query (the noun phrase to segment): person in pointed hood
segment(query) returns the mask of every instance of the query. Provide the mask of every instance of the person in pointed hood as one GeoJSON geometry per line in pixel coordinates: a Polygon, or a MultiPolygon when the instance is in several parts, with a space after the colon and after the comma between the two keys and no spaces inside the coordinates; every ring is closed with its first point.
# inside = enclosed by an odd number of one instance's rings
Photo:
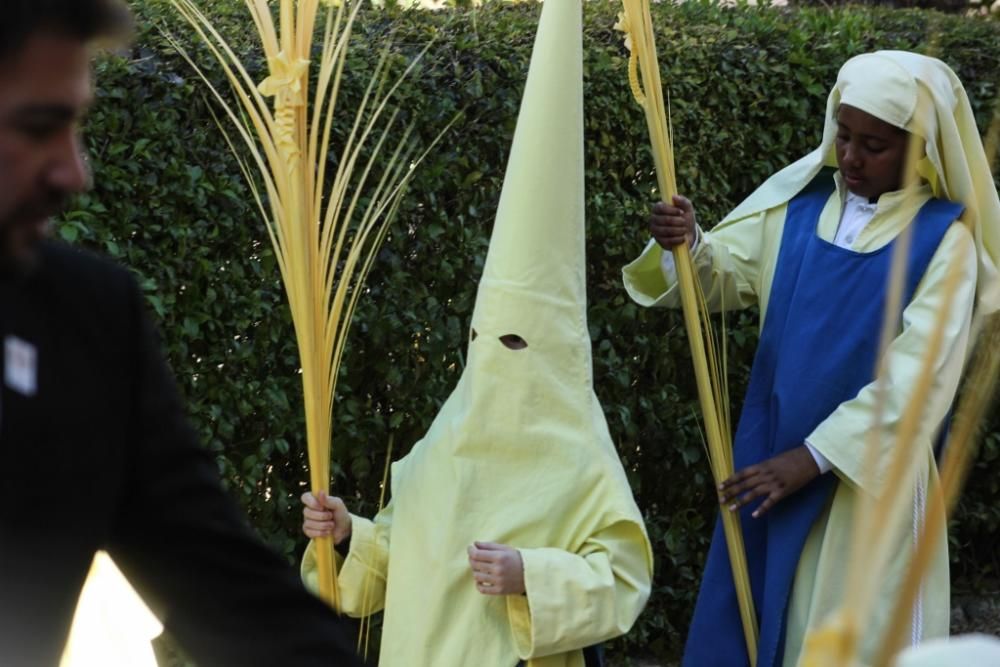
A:
{"type": "MultiPolygon", "coordinates": [[[[426,434],[391,470],[392,500],[374,521],[348,515],[341,499],[303,496],[306,535],[332,534],[335,542],[350,545],[337,578],[344,612],[358,617],[385,608],[380,664],[386,667],[421,665],[463,667],[470,665],[549,667],[597,665],[596,654],[581,650],[628,631],[650,595],[652,564],[651,546],[595,392],[586,310],[582,64],[582,9],[580,0],[544,3],[506,176],[472,318],[466,368],[426,434]]],[[[315,584],[316,562],[308,548],[301,566],[306,584],[315,584]]]]}
{"type": "MultiPolygon", "coordinates": [[[[954,72],[940,60],[908,52],[882,51],[854,57],[843,66],[828,101],[821,146],[770,178],[711,231],[697,229],[692,202],[682,197],[655,205],[648,224],[653,237],[640,257],[622,270],[628,294],[640,305],[677,307],[679,299],[670,247],[691,243],[696,271],[711,308],[761,307],[760,341],[734,443],[735,474],[719,489],[723,511],[737,511],[741,516],[760,631],[758,666],[796,665],[805,636],[839,608],[849,567],[854,511],[864,494],[881,499],[906,493],[913,508],[899,525],[886,525],[895,545],[880,585],[879,603],[861,641],[863,657],[877,647],[927,504],[938,481],[933,444],[953,402],[977,322],[1000,308],[1000,204],[966,92],[954,72]],[[916,441],[916,480],[911,489],[885,489],[886,473],[894,456],[895,436],[924,360],[930,355],[934,374],[916,441]],[[881,360],[878,353],[892,255],[904,230],[911,230],[901,313],[892,339],[881,360]],[[940,346],[931,354],[932,331],[941,310],[948,314],[940,346]],[[946,275],[955,267],[958,285],[949,296],[946,275]],[[887,388],[879,419],[877,387],[887,388]],[[876,442],[877,453],[866,458],[867,442],[876,442]]],[[[749,664],[721,530],[716,527],[686,647],[683,665],[733,667],[749,664]]],[[[911,618],[911,643],[947,634],[950,610],[947,539],[943,534],[911,618]]]]}

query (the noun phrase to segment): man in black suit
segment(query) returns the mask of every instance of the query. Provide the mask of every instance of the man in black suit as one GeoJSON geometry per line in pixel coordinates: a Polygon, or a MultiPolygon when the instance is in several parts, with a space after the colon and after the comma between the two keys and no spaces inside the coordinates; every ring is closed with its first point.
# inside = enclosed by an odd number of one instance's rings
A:
{"type": "Polygon", "coordinates": [[[46,240],[49,217],[60,210],[69,196],[86,188],[90,178],[82,156],[78,126],[92,97],[90,47],[95,39],[119,36],[129,25],[128,11],[115,0],[3,0],[0,11],[0,382],[0,666],[57,665],[79,593],[95,551],[106,549],[179,642],[201,665],[357,665],[337,616],[304,590],[288,566],[253,537],[235,506],[221,488],[213,462],[199,446],[187,423],[137,286],[128,272],[106,261],[46,240]]]}

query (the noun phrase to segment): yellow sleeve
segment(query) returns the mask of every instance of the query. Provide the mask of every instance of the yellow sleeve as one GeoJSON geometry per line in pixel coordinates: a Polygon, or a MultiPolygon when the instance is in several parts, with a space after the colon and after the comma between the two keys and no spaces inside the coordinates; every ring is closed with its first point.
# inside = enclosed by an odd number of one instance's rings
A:
{"type": "Polygon", "coordinates": [[[810,434],[806,441],[828,459],[842,479],[876,496],[880,495],[892,460],[895,435],[922,366],[930,338],[939,314],[948,309],[942,345],[933,362],[933,381],[928,399],[922,409],[917,451],[927,454],[931,451],[937,429],[946,415],[954,399],[969,347],[971,322],[976,291],[977,269],[976,249],[972,236],[964,224],[953,224],[946,234],[931,261],[910,303],[903,311],[901,332],[887,348],[883,382],[888,389],[878,441],[880,446],[874,469],[866,470],[865,443],[874,421],[877,380],[864,387],[855,398],[842,404],[810,434]],[[946,302],[945,279],[951,262],[960,262],[962,273],[958,289],[950,302],[946,302]]]}
{"type": "Polygon", "coordinates": [[[520,549],[524,567],[526,594],[507,596],[508,615],[519,657],[527,660],[583,648],[626,633],[631,627],[643,608],[650,594],[652,570],[646,537],[638,525],[630,521],[620,521],[595,535],[585,543],[580,553],[550,548],[520,549]]]}
{"type": "MultiPolygon", "coordinates": [[[[343,613],[358,618],[375,613],[383,609],[385,602],[386,578],[389,554],[389,536],[392,514],[391,502],[376,517],[374,521],[352,515],[352,530],[349,553],[345,558],[337,554],[338,572],[337,581],[343,613]]],[[[311,540],[304,554],[301,566],[301,577],[307,588],[315,593],[318,589],[318,575],[314,544],[311,540]]]]}
{"type": "MultiPolygon", "coordinates": [[[[761,280],[761,259],[765,254],[769,223],[767,211],[722,225],[709,232],[699,232],[699,239],[693,257],[696,271],[709,308],[714,311],[746,308],[757,303],[761,280]]],[[[635,302],[643,306],[680,307],[680,297],[675,277],[664,269],[665,250],[651,239],[641,255],[623,268],[623,279],[626,290],[635,302]]]]}

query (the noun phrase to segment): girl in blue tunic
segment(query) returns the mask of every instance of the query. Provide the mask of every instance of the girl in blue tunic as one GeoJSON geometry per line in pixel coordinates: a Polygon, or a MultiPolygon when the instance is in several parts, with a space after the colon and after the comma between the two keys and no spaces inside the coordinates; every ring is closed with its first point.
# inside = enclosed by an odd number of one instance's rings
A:
{"type": "MultiPolygon", "coordinates": [[[[829,98],[823,142],[817,150],[772,177],[710,233],[697,229],[693,204],[683,197],[655,205],[648,224],[653,238],[641,257],[624,269],[626,289],[641,305],[679,305],[670,247],[690,242],[698,275],[711,307],[761,307],[761,337],[734,443],[736,473],[718,489],[724,511],[739,512],[746,542],[753,595],[760,628],[758,666],[797,665],[804,637],[840,607],[849,562],[854,511],[863,494],[907,493],[912,509],[904,521],[886,527],[894,541],[872,619],[862,640],[862,656],[875,648],[937,477],[932,444],[953,400],[976,320],[1000,307],[997,261],[1000,254],[1000,206],[965,91],[954,73],[939,60],[902,52],[882,52],[856,57],[843,66],[829,98]],[[934,359],[935,376],[919,437],[920,460],[912,489],[883,489],[885,472],[892,458],[893,435],[927,351],[931,329],[940,310],[949,311],[944,341],[934,359]],[[913,225],[899,327],[880,367],[887,392],[875,469],[865,468],[865,444],[875,423],[876,363],[891,260],[901,231],[913,225]],[[954,263],[962,270],[958,291],[946,303],[943,277],[954,263]],[[904,173],[911,138],[922,151],[914,173],[904,173]]],[[[695,667],[738,667],[748,662],[722,530],[717,524],[686,647],[684,665],[695,667]]],[[[949,615],[947,539],[943,536],[911,621],[911,641],[947,634],[949,615]]]]}

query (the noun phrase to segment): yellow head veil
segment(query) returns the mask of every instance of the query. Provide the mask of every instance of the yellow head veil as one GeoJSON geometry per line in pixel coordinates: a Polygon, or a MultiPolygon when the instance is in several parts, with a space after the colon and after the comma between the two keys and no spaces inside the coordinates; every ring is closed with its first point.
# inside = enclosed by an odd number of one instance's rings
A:
{"type": "Polygon", "coordinates": [[[962,83],[951,69],[939,59],[902,51],[879,51],[854,57],[842,65],[836,85],[829,94],[822,142],[817,149],[774,175],[729,214],[722,224],[780,205],[790,200],[825,166],[836,166],[834,141],[837,131],[835,116],[840,103],[853,106],[924,139],[924,156],[919,166],[921,174],[930,182],[936,195],[966,205],[963,220],[973,232],[978,254],[977,310],[980,317],[1000,310],[1000,203],[970,104],[962,83]]]}

